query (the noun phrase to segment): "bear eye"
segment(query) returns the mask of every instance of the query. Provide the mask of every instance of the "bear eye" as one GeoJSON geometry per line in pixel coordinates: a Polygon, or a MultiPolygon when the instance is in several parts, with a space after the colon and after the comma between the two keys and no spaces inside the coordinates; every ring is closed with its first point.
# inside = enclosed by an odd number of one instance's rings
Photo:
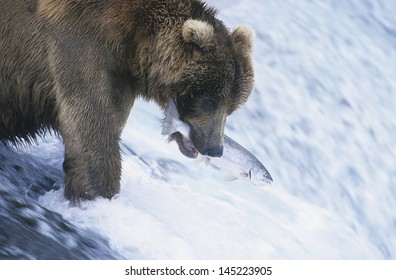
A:
{"type": "Polygon", "coordinates": [[[202,101],[202,109],[207,112],[210,113],[214,113],[217,108],[218,104],[217,103],[214,99],[207,98],[202,101]]]}

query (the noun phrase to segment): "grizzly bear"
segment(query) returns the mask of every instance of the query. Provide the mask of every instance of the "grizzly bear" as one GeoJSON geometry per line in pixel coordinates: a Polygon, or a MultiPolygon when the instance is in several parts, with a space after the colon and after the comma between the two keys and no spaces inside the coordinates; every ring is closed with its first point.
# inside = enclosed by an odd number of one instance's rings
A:
{"type": "Polygon", "coordinates": [[[182,120],[190,126],[190,138],[194,147],[186,147],[181,135],[177,132],[170,136],[170,140],[176,140],[182,153],[193,158],[197,152],[214,157],[222,156],[226,117],[247,101],[253,86],[252,43],[252,31],[247,27],[238,27],[231,33],[216,16],[216,11],[198,0],[2,0],[0,7],[0,140],[5,143],[14,144],[21,140],[29,141],[49,130],[57,131],[62,137],[65,146],[63,167],[65,175],[65,197],[74,203],[82,199],[93,199],[98,196],[109,198],[119,192],[121,171],[120,134],[135,100],[139,96],[147,100],[154,100],[165,111],[169,97],[174,101],[182,120]]]}

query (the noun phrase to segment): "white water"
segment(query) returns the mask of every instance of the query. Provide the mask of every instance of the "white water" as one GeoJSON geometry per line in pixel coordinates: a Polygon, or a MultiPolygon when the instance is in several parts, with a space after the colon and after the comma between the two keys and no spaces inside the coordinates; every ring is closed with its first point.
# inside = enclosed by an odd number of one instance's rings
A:
{"type": "MultiPolygon", "coordinates": [[[[82,209],[69,207],[62,194],[63,189],[49,192],[38,200],[41,205],[60,214],[78,227],[92,229],[108,239],[110,246],[126,258],[153,259],[369,259],[396,258],[396,78],[396,1],[307,1],[223,1],[208,1],[221,10],[219,16],[229,27],[249,23],[256,31],[254,54],[256,74],[255,90],[247,104],[228,119],[226,133],[256,155],[268,169],[274,179],[273,186],[256,188],[243,181],[223,182],[219,171],[197,164],[181,155],[175,143],[167,144],[161,133],[162,114],[156,105],[142,101],[136,102],[122,136],[124,156],[121,193],[110,201],[103,199],[83,203],[82,209]]],[[[30,149],[31,153],[60,167],[63,159],[63,146],[58,139],[50,139],[30,149]]]]}

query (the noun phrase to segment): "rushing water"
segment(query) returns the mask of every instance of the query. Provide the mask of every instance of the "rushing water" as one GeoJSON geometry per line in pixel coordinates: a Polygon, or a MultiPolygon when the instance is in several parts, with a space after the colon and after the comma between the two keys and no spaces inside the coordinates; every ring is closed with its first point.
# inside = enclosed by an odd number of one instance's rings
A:
{"type": "Polygon", "coordinates": [[[256,77],[254,92],[247,104],[228,119],[226,133],[256,155],[269,170],[274,180],[273,186],[258,188],[241,181],[223,181],[221,172],[183,157],[174,143],[168,144],[160,134],[162,114],[156,105],[140,101],[135,104],[122,136],[123,168],[121,193],[111,200],[102,199],[83,203],[81,208],[70,207],[63,197],[62,176],[63,144],[57,137],[51,136],[31,147],[22,146],[15,150],[0,146],[0,258],[71,258],[190,259],[366,259],[396,259],[396,21],[394,16],[396,1],[307,1],[237,1],[211,0],[209,4],[220,8],[219,16],[230,28],[239,24],[250,24],[256,31],[254,50],[256,77]]]}

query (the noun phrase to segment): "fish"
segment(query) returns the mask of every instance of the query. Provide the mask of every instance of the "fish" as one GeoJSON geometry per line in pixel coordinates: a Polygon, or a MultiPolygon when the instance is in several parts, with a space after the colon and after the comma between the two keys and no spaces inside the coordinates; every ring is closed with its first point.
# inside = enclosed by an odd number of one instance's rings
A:
{"type": "MultiPolygon", "coordinates": [[[[261,186],[271,184],[273,181],[272,177],[264,165],[248,150],[234,140],[226,135],[224,135],[223,155],[220,157],[212,157],[198,153],[196,157],[197,161],[202,161],[228,173],[228,177],[233,180],[238,179],[242,179],[248,181],[255,186],[261,186]]],[[[182,133],[184,143],[188,145],[193,145],[193,144],[189,136],[190,130],[190,126],[181,120],[175,104],[173,100],[169,98],[167,107],[165,111],[165,117],[162,124],[162,135],[170,135],[176,132],[182,133]]]]}
{"type": "Polygon", "coordinates": [[[184,137],[188,137],[189,133],[190,133],[190,129],[189,125],[181,120],[176,105],[173,100],[170,97],[168,100],[168,104],[167,108],[164,113],[165,113],[165,117],[163,120],[162,126],[162,130],[161,134],[164,135],[168,135],[172,134],[176,132],[180,132],[184,137]]]}

